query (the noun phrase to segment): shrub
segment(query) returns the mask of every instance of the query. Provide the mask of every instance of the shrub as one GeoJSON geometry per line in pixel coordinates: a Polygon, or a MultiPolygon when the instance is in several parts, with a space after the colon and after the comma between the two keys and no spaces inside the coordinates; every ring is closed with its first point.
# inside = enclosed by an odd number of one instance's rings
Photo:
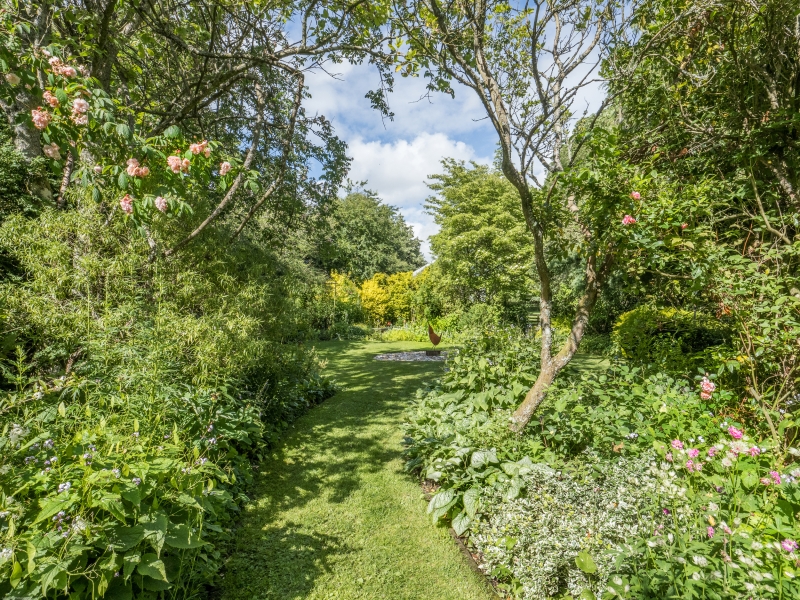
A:
{"type": "Polygon", "coordinates": [[[710,348],[724,345],[732,339],[730,329],[721,321],[709,315],[671,308],[655,308],[643,305],[620,316],[613,330],[612,339],[622,355],[634,364],[643,366],[652,365],[656,368],[674,373],[689,373],[705,363],[706,353],[710,348]]]}

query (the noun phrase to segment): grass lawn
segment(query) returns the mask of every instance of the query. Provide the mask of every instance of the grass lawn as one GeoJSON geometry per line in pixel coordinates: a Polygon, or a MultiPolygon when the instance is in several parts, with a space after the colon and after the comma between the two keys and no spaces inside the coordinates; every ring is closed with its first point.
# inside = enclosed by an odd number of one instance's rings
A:
{"type": "Polygon", "coordinates": [[[346,389],[299,419],[280,444],[263,463],[237,532],[233,552],[227,563],[222,594],[223,599],[388,599],[487,600],[494,597],[485,579],[472,571],[445,528],[432,526],[418,484],[404,472],[401,451],[403,414],[421,383],[435,378],[442,368],[442,362],[401,363],[373,361],[375,353],[430,348],[429,344],[413,342],[329,342],[316,344],[321,356],[328,361],[326,374],[346,389]]]}

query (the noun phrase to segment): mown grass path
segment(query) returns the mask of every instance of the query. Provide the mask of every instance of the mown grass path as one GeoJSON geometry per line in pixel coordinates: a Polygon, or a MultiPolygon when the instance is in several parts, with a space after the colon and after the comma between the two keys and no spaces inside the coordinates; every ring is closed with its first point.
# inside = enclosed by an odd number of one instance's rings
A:
{"type": "Polygon", "coordinates": [[[402,417],[421,382],[435,378],[443,364],[435,362],[406,363],[374,361],[375,353],[426,348],[421,343],[330,342],[317,345],[320,355],[328,361],[326,373],[346,389],[300,418],[263,464],[236,534],[234,551],[227,563],[222,596],[226,600],[289,599],[486,600],[493,597],[485,580],[472,571],[445,528],[431,526],[417,483],[402,471],[402,417]]]}

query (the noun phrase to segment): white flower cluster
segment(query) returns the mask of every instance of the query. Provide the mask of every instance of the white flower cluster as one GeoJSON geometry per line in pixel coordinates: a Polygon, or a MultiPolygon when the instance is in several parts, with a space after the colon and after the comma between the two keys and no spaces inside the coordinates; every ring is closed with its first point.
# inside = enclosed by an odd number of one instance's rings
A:
{"type": "Polygon", "coordinates": [[[482,568],[488,573],[499,566],[509,569],[522,586],[524,600],[546,598],[565,591],[578,598],[584,589],[591,589],[599,598],[614,562],[610,552],[632,538],[646,536],[653,526],[650,518],[657,481],[647,472],[653,457],[631,459],[620,457],[613,462],[602,464],[603,480],[597,481],[589,477],[583,479],[553,470],[545,465],[535,465],[533,472],[524,477],[527,491],[522,497],[507,502],[500,491],[482,500],[488,520],[480,523],[470,540],[483,557],[482,568]],[[580,551],[589,552],[597,567],[597,573],[589,577],[578,568],[575,559],[580,551]]]}

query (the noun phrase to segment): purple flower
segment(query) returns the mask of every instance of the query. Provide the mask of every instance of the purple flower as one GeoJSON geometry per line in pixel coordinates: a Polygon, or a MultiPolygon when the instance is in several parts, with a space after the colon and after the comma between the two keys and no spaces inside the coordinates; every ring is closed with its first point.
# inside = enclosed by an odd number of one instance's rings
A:
{"type": "Polygon", "coordinates": [[[798,543],[791,539],[785,539],[780,543],[783,550],[789,553],[793,553],[798,547],[798,543]]]}
{"type": "Polygon", "coordinates": [[[760,479],[760,483],[766,486],[770,485],[772,482],[772,480],[768,477],[763,477],[760,479]]]}
{"type": "Polygon", "coordinates": [[[67,482],[61,483],[58,487],[58,493],[60,493],[68,491],[71,487],[71,482],[67,482]]]}
{"type": "Polygon", "coordinates": [[[712,526],[708,526],[707,529],[707,534],[709,538],[711,538],[715,535],[715,531],[713,527],[712,526]]]}
{"type": "Polygon", "coordinates": [[[662,509],[663,514],[668,516],[669,514],[670,516],[671,512],[669,509],[665,508],[662,509]]]}
{"type": "Polygon", "coordinates": [[[780,486],[781,482],[781,475],[776,471],[770,471],[770,476],[775,484],[780,486]]]}
{"type": "Polygon", "coordinates": [[[762,451],[757,447],[755,446],[750,448],[748,452],[749,452],[750,456],[754,457],[759,455],[762,451]]]}
{"type": "Polygon", "coordinates": [[[683,449],[684,445],[683,444],[680,440],[676,439],[671,442],[672,449],[673,448],[678,450],[683,449]]]}
{"type": "Polygon", "coordinates": [[[673,462],[673,456],[671,452],[668,452],[665,456],[665,460],[669,462],[673,462]]]}
{"type": "Polygon", "coordinates": [[[713,446],[709,448],[707,453],[708,455],[708,457],[712,458],[716,455],[717,451],[716,447],[713,446]]]}
{"type": "Polygon", "coordinates": [[[140,478],[136,477],[135,476],[132,480],[133,483],[138,486],[139,485],[143,482],[142,481],[140,478]]]}
{"type": "Polygon", "coordinates": [[[743,436],[743,432],[735,427],[731,425],[728,429],[728,432],[731,437],[737,440],[740,440],[743,436]]]}
{"type": "Polygon", "coordinates": [[[693,459],[697,458],[699,454],[699,450],[694,448],[687,450],[687,452],[689,458],[693,459]]]}
{"type": "Polygon", "coordinates": [[[48,439],[43,444],[46,449],[50,449],[54,447],[54,442],[52,439],[48,439]]]}

